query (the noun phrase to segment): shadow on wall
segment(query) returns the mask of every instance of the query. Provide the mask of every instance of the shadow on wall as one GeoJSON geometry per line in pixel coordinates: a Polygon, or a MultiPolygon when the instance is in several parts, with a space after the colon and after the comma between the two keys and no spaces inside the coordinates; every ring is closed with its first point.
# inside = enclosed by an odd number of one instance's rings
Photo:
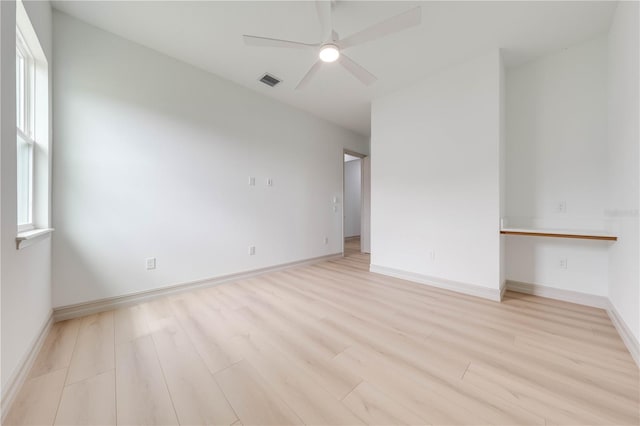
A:
{"type": "Polygon", "coordinates": [[[336,161],[344,147],[362,152],[368,150],[366,138],[293,108],[56,12],[55,16],[54,105],[55,112],[54,202],[54,307],[137,292],[340,252],[341,218],[331,210],[331,198],[341,193],[341,166],[336,161]],[[145,258],[157,257],[158,269],[146,271],[145,258]],[[247,247],[256,246],[256,255],[248,256],[247,247]],[[249,176],[255,177],[255,186],[247,183],[249,176]],[[275,183],[267,186],[268,177],[275,183]]]}

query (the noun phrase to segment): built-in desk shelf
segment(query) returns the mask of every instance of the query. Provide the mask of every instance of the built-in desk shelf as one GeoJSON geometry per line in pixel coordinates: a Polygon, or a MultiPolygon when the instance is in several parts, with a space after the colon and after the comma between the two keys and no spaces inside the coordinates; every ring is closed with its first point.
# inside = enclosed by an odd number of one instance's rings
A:
{"type": "Polygon", "coordinates": [[[541,237],[566,238],[596,240],[617,241],[617,237],[601,231],[586,231],[568,230],[546,229],[514,228],[502,228],[500,233],[506,235],[530,236],[541,237]]]}

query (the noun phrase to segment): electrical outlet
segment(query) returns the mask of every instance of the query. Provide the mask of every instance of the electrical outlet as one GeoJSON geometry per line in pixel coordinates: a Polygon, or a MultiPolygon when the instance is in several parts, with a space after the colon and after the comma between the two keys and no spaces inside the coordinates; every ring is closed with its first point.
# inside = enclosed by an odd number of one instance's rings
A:
{"type": "Polygon", "coordinates": [[[249,246],[248,250],[248,254],[251,255],[255,255],[255,250],[256,250],[255,246],[249,246]]]}
{"type": "Polygon", "coordinates": [[[255,186],[255,177],[251,176],[250,176],[248,180],[249,187],[250,186],[255,186]]]}
{"type": "Polygon", "coordinates": [[[559,260],[559,265],[560,269],[568,269],[568,262],[566,258],[563,258],[559,260]]]}
{"type": "Polygon", "coordinates": [[[267,181],[267,186],[272,187],[273,185],[273,180],[272,178],[268,178],[267,181]]]}
{"type": "Polygon", "coordinates": [[[556,212],[559,213],[566,213],[567,209],[566,201],[561,201],[556,204],[556,212]]]}
{"type": "Polygon", "coordinates": [[[324,244],[327,245],[329,241],[328,237],[324,237],[324,244]]]}
{"type": "Polygon", "coordinates": [[[148,270],[152,270],[156,268],[156,258],[147,258],[146,261],[146,269],[148,270]]]}
{"type": "Polygon", "coordinates": [[[435,250],[430,250],[428,253],[428,257],[431,262],[434,262],[435,260],[435,250]]]}

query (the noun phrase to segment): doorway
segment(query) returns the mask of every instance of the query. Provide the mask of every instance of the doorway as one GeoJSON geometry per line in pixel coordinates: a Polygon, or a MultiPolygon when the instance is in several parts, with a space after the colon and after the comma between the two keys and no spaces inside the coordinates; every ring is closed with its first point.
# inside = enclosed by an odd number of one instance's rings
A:
{"type": "Polygon", "coordinates": [[[352,151],[344,150],[343,158],[343,252],[345,256],[370,252],[369,245],[369,208],[370,204],[369,157],[352,151]]]}

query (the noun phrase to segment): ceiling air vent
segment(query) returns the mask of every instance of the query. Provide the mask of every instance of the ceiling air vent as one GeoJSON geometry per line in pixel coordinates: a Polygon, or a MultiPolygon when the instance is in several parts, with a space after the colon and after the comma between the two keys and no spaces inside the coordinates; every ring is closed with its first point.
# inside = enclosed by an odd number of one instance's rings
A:
{"type": "Polygon", "coordinates": [[[275,86],[281,82],[281,80],[267,73],[266,73],[258,80],[261,82],[271,87],[275,86]]]}

